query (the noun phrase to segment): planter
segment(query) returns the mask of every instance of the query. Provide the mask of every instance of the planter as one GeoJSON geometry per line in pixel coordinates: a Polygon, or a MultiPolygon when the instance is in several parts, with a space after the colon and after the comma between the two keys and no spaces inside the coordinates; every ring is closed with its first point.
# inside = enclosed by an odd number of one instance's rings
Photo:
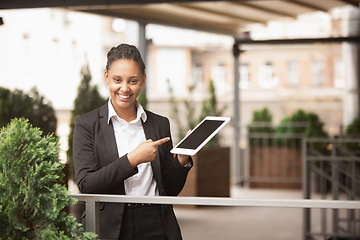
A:
{"type": "Polygon", "coordinates": [[[193,158],[194,164],[193,168],[189,172],[187,180],[183,189],[179,196],[204,197],[230,197],[230,148],[226,147],[216,147],[212,148],[205,148],[199,151],[193,158]]]}
{"type": "Polygon", "coordinates": [[[250,147],[250,181],[249,186],[253,188],[270,188],[301,189],[302,169],[302,161],[301,150],[292,148],[282,147],[250,147]]]}

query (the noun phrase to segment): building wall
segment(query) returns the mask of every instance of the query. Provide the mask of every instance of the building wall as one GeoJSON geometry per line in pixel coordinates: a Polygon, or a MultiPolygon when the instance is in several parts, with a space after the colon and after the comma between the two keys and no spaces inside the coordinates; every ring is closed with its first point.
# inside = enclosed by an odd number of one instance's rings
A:
{"type": "MultiPolygon", "coordinates": [[[[273,115],[273,123],[278,124],[285,116],[289,116],[299,109],[318,114],[320,118],[325,124],[325,128],[331,136],[339,134],[340,125],[342,124],[342,104],[344,92],[343,88],[335,86],[334,82],[337,59],[341,59],[341,44],[317,44],[315,45],[300,45],[262,46],[246,45],[241,48],[246,51],[240,55],[240,64],[246,64],[248,67],[248,85],[240,85],[241,111],[241,124],[243,127],[251,121],[253,111],[267,107],[273,115]],[[272,64],[274,84],[263,84],[261,81],[261,69],[267,62],[272,64]],[[288,80],[289,72],[288,65],[291,60],[297,62],[298,68],[298,84],[290,85],[288,80]],[[314,84],[314,62],[318,62],[323,68],[317,73],[318,77],[322,81],[318,84],[314,84]]],[[[218,91],[218,98],[229,106],[232,105],[233,79],[233,58],[230,51],[226,52],[193,52],[193,67],[195,64],[203,66],[203,81],[208,82],[210,78],[211,68],[218,63],[224,63],[226,70],[226,81],[222,87],[223,90],[218,91]]]]}

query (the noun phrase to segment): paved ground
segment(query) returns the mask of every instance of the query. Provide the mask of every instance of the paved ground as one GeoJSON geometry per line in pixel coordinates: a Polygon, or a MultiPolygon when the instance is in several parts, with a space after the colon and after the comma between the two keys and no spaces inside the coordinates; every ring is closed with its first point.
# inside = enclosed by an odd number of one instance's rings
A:
{"type": "MultiPolygon", "coordinates": [[[[194,208],[186,207],[174,207],[182,232],[184,240],[232,240],[236,239],[247,240],[302,240],[302,209],[294,208],[278,208],[256,207],[198,207],[194,208]]],[[[282,190],[256,189],[258,190],[239,188],[234,188],[231,192],[231,197],[235,198],[256,199],[302,199],[302,192],[297,190],[282,190]]],[[[313,222],[316,226],[316,221],[313,222]]]]}

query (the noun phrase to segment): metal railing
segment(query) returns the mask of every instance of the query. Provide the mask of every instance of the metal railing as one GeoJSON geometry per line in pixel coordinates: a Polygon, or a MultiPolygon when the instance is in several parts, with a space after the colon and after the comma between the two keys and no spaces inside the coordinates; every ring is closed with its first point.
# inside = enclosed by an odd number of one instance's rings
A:
{"type": "MultiPolygon", "coordinates": [[[[339,138],[335,139],[323,138],[307,138],[303,140],[302,154],[303,160],[303,195],[304,199],[311,199],[313,192],[317,193],[321,199],[328,199],[337,200],[341,198],[352,201],[360,199],[360,155],[353,149],[355,144],[355,149],[359,148],[360,139],[345,139],[339,138]]],[[[360,215],[360,210],[350,209],[344,212],[341,217],[339,209],[333,209],[329,211],[325,208],[321,208],[321,219],[320,229],[315,231],[310,228],[311,224],[311,209],[305,207],[303,215],[303,230],[304,240],[320,238],[323,239],[360,239],[360,215]],[[331,224],[328,226],[329,219],[331,224]]]]}
{"type": "Polygon", "coordinates": [[[225,206],[248,207],[274,207],[297,208],[303,208],[310,209],[308,208],[331,209],[360,209],[360,201],[322,200],[314,200],[308,199],[304,200],[300,199],[299,200],[273,199],[246,199],[224,198],[187,197],[170,197],[158,196],[154,197],[140,196],[112,195],[86,194],[72,194],[71,196],[81,201],[85,202],[86,220],[86,231],[94,232],[99,235],[100,231],[99,224],[99,208],[100,202],[125,203],[139,203],[162,204],[198,205],[213,206],[225,206]]]}

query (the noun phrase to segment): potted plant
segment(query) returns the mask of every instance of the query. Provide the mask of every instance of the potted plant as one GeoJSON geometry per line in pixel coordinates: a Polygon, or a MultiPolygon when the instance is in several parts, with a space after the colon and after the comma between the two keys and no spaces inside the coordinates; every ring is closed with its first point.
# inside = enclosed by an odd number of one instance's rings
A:
{"type": "Polygon", "coordinates": [[[60,162],[57,156],[59,151],[58,140],[51,134],[46,136],[42,136],[42,130],[33,127],[26,119],[13,119],[7,126],[1,129],[0,134],[0,239],[92,239],[97,236],[93,233],[84,232],[80,224],[76,222],[75,217],[67,214],[63,209],[70,204],[74,204],[76,200],[70,197],[66,188],[62,183],[63,174],[62,170],[64,166],[60,162]]]}
{"type": "MultiPolygon", "coordinates": [[[[218,134],[208,142],[197,154],[193,156],[194,164],[193,169],[189,172],[187,180],[183,189],[180,195],[185,196],[210,197],[230,197],[230,147],[222,147],[220,144],[220,134],[218,134]]],[[[209,97],[202,102],[201,111],[197,117],[195,106],[197,105],[190,98],[183,101],[185,108],[186,121],[181,122],[178,105],[174,98],[171,86],[169,86],[170,97],[169,101],[172,109],[172,117],[175,121],[178,127],[179,139],[182,139],[187,130],[192,129],[206,116],[221,116],[225,109],[225,107],[219,109],[217,103],[215,92],[215,88],[212,80],[210,80],[208,87],[209,97]]],[[[189,87],[190,94],[192,94],[194,89],[194,85],[189,87]]]]}
{"type": "MultiPolygon", "coordinates": [[[[301,182],[289,182],[285,179],[301,179],[302,173],[301,138],[293,136],[295,134],[301,134],[305,137],[320,137],[318,138],[328,137],[327,133],[323,130],[323,124],[315,113],[308,113],[302,110],[296,111],[293,115],[283,118],[279,126],[275,128],[271,125],[272,115],[266,108],[259,111],[254,111],[253,116],[253,123],[248,126],[249,130],[249,147],[250,151],[249,156],[250,178],[255,180],[250,180],[250,187],[290,188],[301,188],[301,182]],[[264,133],[269,136],[263,138],[259,133],[264,133]],[[254,133],[258,136],[252,137],[254,133]],[[264,179],[272,179],[271,181],[264,179]]],[[[311,146],[320,152],[327,153],[326,144],[322,143],[312,143],[311,146]]]]}

